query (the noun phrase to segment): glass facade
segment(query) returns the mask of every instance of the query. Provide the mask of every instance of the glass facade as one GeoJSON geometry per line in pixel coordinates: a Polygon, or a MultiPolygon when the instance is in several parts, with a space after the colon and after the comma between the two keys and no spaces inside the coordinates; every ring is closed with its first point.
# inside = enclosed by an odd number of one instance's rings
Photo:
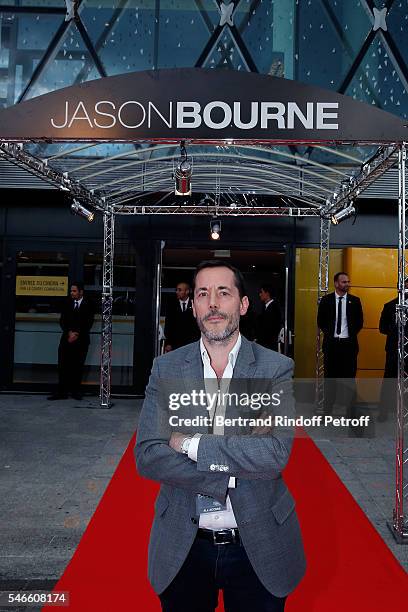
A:
{"type": "Polygon", "coordinates": [[[32,381],[44,383],[57,383],[58,346],[61,334],[61,329],[59,324],[61,308],[68,294],[69,260],[66,253],[50,251],[45,252],[19,251],[16,255],[16,268],[14,358],[13,383],[31,383],[32,381]]]}
{"type": "MultiPolygon", "coordinates": [[[[120,386],[131,386],[133,382],[133,360],[135,325],[136,275],[137,257],[135,253],[123,252],[119,252],[115,255],[114,272],[115,285],[113,294],[112,331],[112,384],[120,386]]],[[[87,360],[89,375],[87,380],[89,384],[99,385],[100,368],[101,301],[102,285],[103,252],[88,251],[84,256],[84,283],[87,296],[92,300],[96,307],[95,323],[91,331],[91,342],[87,360]]]]}
{"type": "Polygon", "coordinates": [[[406,1],[395,0],[370,2],[363,0],[239,0],[221,2],[210,0],[79,0],[77,19],[66,19],[66,6],[64,0],[0,0],[0,103],[3,107],[57,89],[103,76],[141,70],[193,66],[221,69],[249,70],[297,80],[335,90],[389,111],[405,118],[408,112],[407,94],[408,72],[408,5],[406,1]]]}

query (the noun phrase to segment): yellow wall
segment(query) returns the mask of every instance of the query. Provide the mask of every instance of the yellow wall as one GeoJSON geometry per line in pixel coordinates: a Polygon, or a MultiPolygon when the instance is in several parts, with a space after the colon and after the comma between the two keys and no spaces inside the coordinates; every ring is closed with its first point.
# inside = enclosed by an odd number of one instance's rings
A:
{"type": "Polygon", "coordinates": [[[352,293],[361,298],[364,316],[364,326],[359,335],[359,350],[357,378],[362,379],[374,379],[368,386],[359,381],[358,388],[360,399],[364,401],[378,401],[378,397],[385,360],[385,336],[379,333],[378,328],[381,312],[384,304],[397,296],[398,254],[397,249],[363,248],[347,248],[344,255],[344,267],[350,276],[352,293]]]}
{"type": "MultiPolygon", "coordinates": [[[[296,253],[295,292],[295,351],[294,355],[295,363],[295,376],[299,378],[315,378],[315,363],[317,325],[316,327],[317,307],[318,271],[319,261],[319,248],[297,248],[296,253]]],[[[343,268],[343,249],[331,249],[330,253],[329,280],[329,291],[333,291],[333,285],[332,280],[334,273],[343,268]]]]}
{"type": "MultiPolygon", "coordinates": [[[[333,274],[344,269],[349,274],[351,282],[351,293],[361,298],[364,315],[364,327],[359,336],[360,350],[358,360],[358,371],[357,376],[361,379],[372,379],[366,383],[360,380],[358,389],[360,400],[377,401],[379,388],[383,374],[385,355],[384,349],[385,337],[378,332],[378,324],[383,304],[396,296],[397,272],[397,249],[361,248],[350,248],[346,249],[330,249],[329,291],[333,291],[333,274]]],[[[315,376],[316,320],[317,308],[318,262],[319,250],[315,248],[298,248],[296,252],[295,305],[295,375],[300,378],[310,378],[315,376]]]]}

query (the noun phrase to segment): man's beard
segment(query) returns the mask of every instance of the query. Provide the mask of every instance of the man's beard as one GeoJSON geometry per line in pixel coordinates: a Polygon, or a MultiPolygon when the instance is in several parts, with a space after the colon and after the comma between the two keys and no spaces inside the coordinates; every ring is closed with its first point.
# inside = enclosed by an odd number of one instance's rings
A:
{"type": "Polygon", "coordinates": [[[239,326],[240,316],[239,312],[228,315],[229,314],[219,311],[217,312],[211,312],[201,318],[197,318],[197,323],[201,332],[208,341],[226,343],[234,333],[238,330],[239,326]],[[216,329],[212,330],[205,327],[204,323],[214,315],[221,317],[228,321],[224,330],[218,330],[216,329]]]}

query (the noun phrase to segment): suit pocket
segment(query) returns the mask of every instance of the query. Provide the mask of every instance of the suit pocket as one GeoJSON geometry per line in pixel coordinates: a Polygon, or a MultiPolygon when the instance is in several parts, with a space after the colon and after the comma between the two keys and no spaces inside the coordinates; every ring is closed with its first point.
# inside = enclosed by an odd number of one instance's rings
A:
{"type": "Polygon", "coordinates": [[[288,489],[285,492],[279,499],[273,507],[272,505],[272,511],[278,524],[283,524],[288,518],[294,510],[295,506],[295,501],[288,489]]]}
{"type": "Polygon", "coordinates": [[[155,513],[158,516],[163,516],[166,512],[169,505],[169,501],[167,497],[162,493],[159,493],[154,505],[155,513]]]}

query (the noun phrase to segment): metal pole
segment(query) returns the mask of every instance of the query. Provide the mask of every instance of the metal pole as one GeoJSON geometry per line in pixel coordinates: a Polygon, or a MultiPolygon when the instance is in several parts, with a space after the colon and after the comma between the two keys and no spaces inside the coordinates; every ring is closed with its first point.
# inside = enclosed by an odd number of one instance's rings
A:
{"type": "Polygon", "coordinates": [[[156,267],[156,292],[155,315],[155,342],[154,353],[155,357],[159,356],[161,347],[159,335],[160,318],[161,304],[162,274],[162,269],[163,249],[165,245],[165,241],[160,241],[160,247],[159,260],[156,267]]]}
{"type": "Polygon", "coordinates": [[[408,374],[406,370],[406,359],[408,355],[408,330],[406,329],[408,304],[406,300],[405,287],[408,277],[406,254],[408,233],[406,223],[407,211],[405,177],[406,155],[406,144],[402,143],[398,158],[399,176],[399,239],[398,262],[398,300],[397,313],[398,335],[398,361],[397,402],[396,461],[396,485],[395,506],[393,518],[393,532],[396,539],[399,543],[408,544],[408,518],[404,512],[404,502],[408,497],[408,486],[407,459],[408,451],[405,440],[405,434],[408,424],[408,404],[407,400],[408,382],[408,374]]]}
{"type": "Polygon", "coordinates": [[[113,212],[108,211],[103,214],[104,226],[104,251],[103,274],[102,307],[101,358],[100,397],[100,402],[101,408],[110,408],[111,374],[112,332],[112,315],[113,293],[113,271],[114,249],[114,224],[115,218],[113,212]]]}
{"type": "Polygon", "coordinates": [[[288,316],[288,307],[289,285],[289,269],[287,265],[285,268],[285,297],[284,320],[284,354],[288,356],[289,346],[289,339],[288,316]]]}
{"type": "MultiPolygon", "coordinates": [[[[329,270],[330,240],[330,230],[331,222],[330,218],[321,217],[320,222],[320,242],[319,263],[318,286],[318,297],[317,304],[319,305],[321,298],[328,292],[329,270]]],[[[316,352],[316,371],[315,396],[316,412],[320,413],[324,413],[324,361],[322,347],[322,335],[320,329],[317,327],[316,352]]]]}

